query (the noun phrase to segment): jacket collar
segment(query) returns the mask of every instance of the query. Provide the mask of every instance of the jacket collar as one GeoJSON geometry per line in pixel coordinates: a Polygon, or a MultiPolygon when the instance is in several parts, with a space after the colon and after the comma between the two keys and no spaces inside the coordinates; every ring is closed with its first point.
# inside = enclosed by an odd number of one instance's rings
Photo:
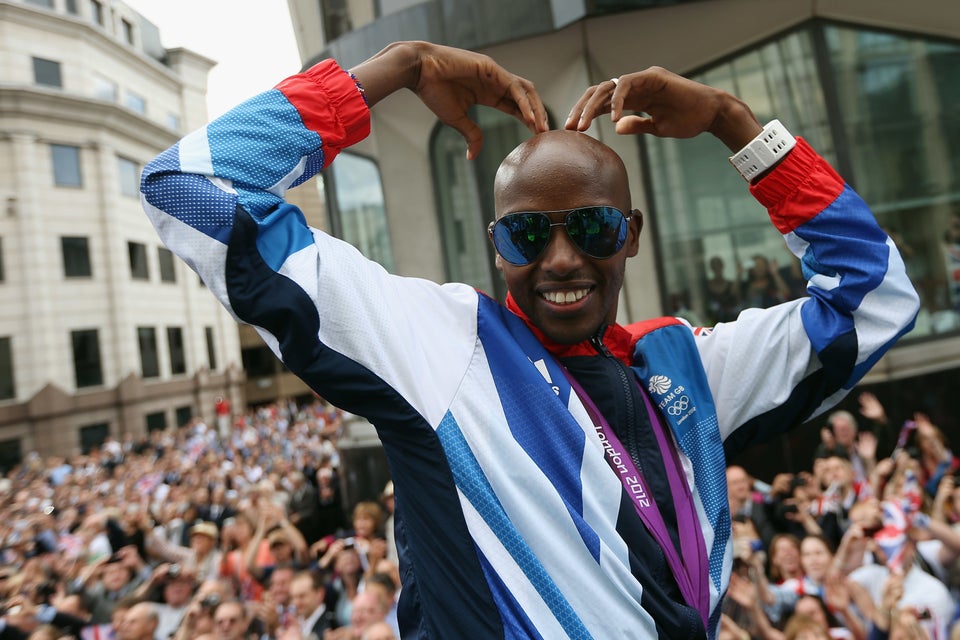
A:
{"type": "Polygon", "coordinates": [[[537,327],[533,323],[519,307],[509,292],[506,298],[506,307],[521,319],[544,347],[556,358],[563,358],[575,356],[598,356],[598,348],[595,344],[601,342],[611,354],[629,366],[632,362],[633,346],[637,339],[627,329],[618,324],[604,324],[599,327],[594,337],[575,344],[565,344],[554,341],[548,337],[537,327]]]}

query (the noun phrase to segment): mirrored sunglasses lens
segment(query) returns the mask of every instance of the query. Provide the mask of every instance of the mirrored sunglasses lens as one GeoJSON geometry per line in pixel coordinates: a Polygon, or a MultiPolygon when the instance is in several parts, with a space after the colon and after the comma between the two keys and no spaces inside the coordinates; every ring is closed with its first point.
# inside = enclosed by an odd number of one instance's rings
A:
{"type": "Polygon", "coordinates": [[[566,226],[569,236],[578,247],[590,256],[598,258],[608,258],[621,249],[625,241],[627,232],[627,221],[623,214],[618,210],[612,207],[588,207],[572,211],[567,217],[566,226]]]}
{"type": "Polygon", "coordinates": [[[546,246],[550,236],[550,220],[542,213],[520,213],[507,215],[498,220],[494,227],[493,236],[495,247],[502,257],[510,263],[519,266],[528,264],[536,259],[546,246]]]}

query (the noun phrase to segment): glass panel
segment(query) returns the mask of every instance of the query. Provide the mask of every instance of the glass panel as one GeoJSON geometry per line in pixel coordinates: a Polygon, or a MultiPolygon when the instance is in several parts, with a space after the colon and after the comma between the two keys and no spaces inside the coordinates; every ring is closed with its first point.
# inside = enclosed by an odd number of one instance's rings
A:
{"type": "Polygon", "coordinates": [[[208,363],[210,371],[215,371],[217,368],[216,349],[215,348],[214,331],[213,327],[205,327],[204,331],[205,335],[207,353],[208,357],[208,363]]]}
{"type": "Polygon", "coordinates": [[[147,260],[146,246],[142,243],[128,242],[128,250],[132,279],[149,280],[149,270],[147,260]]]}
{"type": "Polygon", "coordinates": [[[103,26],[105,22],[104,15],[104,8],[102,3],[98,0],[91,0],[91,10],[93,19],[98,25],[103,26]]]}
{"type": "Polygon", "coordinates": [[[156,331],[153,327],[137,327],[138,342],[141,360],[143,378],[151,378],[159,376],[159,366],[156,331]]]}
{"type": "Polygon", "coordinates": [[[159,430],[164,430],[166,427],[166,417],[165,412],[160,412],[150,413],[145,416],[145,425],[148,432],[159,430]]]}
{"type": "Polygon", "coordinates": [[[960,120],[956,116],[960,100],[960,46],[912,37],[829,26],[825,32],[843,124],[850,143],[849,154],[857,189],[898,244],[910,276],[921,297],[922,309],[911,337],[960,330],[960,120]]]}
{"type": "Polygon", "coordinates": [[[103,445],[109,435],[109,423],[98,423],[81,427],[79,431],[80,443],[80,448],[83,454],[87,454],[103,445]]]}
{"type": "Polygon", "coordinates": [[[80,150],[77,146],[50,144],[55,186],[78,187],[82,186],[82,180],[80,164],[80,150]]]}
{"type": "Polygon", "coordinates": [[[19,438],[14,438],[0,441],[0,473],[5,474],[22,462],[22,446],[19,438]]]}
{"type": "Polygon", "coordinates": [[[139,198],[139,182],[140,172],[139,165],[135,162],[126,158],[118,157],[118,169],[121,194],[125,196],[139,198]]]}
{"type": "Polygon", "coordinates": [[[191,406],[187,405],[188,406],[177,407],[175,410],[176,427],[181,427],[187,424],[193,418],[193,411],[191,406]]]}
{"type": "Polygon", "coordinates": [[[65,277],[90,277],[92,273],[88,243],[87,237],[61,237],[61,243],[65,277]]]}
{"type": "Polygon", "coordinates": [[[176,282],[176,275],[174,257],[171,251],[163,247],[158,247],[158,260],[159,264],[161,281],[171,283],[176,282]]]}
{"type": "Polygon", "coordinates": [[[145,114],[146,110],[146,102],[143,97],[129,91],[126,93],[125,106],[134,111],[140,114],[145,114]]]}
{"type": "Polygon", "coordinates": [[[182,329],[178,327],[167,327],[167,339],[170,358],[171,374],[176,375],[186,373],[186,366],[183,333],[182,329]]]}
{"type": "Polygon", "coordinates": [[[118,94],[118,86],[114,81],[100,76],[94,76],[94,97],[112,102],[116,102],[118,94]]]}
{"type": "Polygon", "coordinates": [[[15,390],[14,373],[12,349],[12,337],[0,337],[0,400],[10,399],[15,397],[15,390]]]}
{"type": "Polygon", "coordinates": [[[125,41],[129,44],[134,44],[134,32],[132,23],[125,19],[121,19],[121,25],[123,37],[125,41]]]}
{"type": "Polygon", "coordinates": [[[59,62],[38,58],[33,58],[33,63],[35,83],[39,85],[62,88],[61,67],[59,62]]]}
{"type": "Polygon", "coordinates": [[[76,384],[77,388],[102,385],[102,376],[99,347],[98,330],[92,330],[80,330],[71,332],[71,336],[75,371],[76,384]]]}
{"type": "Polygon", "coordinates": [[[66,0],[66,9],[69,14],[74,15],[78,15],[79,13],[77,0],[66,0]]]}
{"type": "MultiPolygon", "coordinates": [[[[688,140],[646,138],[659,237],[662,249],[668,313],[683,316],[698,325],[733,320],[745,306],[769,306],[803,294],[803,284],[793,275],[799,264],[786,248],[780,234],[771,225],[764,209],[751,197],[739,175],[722,161],[730,152],[713,136],[701,136],[688,140]]],[[[698,75],[695,79],[738,95],[751,105],[761,123],[777,117],[814,141],[829,139],[823,97],[818,88],[811,41],[806,32],[795,33],[698,75]]],[[[821,145],[821,151],[830,156],[830,145],[821,145]]]]}
{"type": "Polygon", "coordinates": [[[341,153],[332,166],[335,196],[335,207],[339,220],[341,238],[353,245],[367,257],[379,263],[388,271],[393,271],[393,259],[379,170],[373,160],[349,153],[341,153]]]}
{"type": "Polygon", "coordinates": [[[480,108],[471,111],[471,115],[484,130],[484,145],[478,157],[471,162],[465,159],[466,143],[457,131],[439,124],[431,144],[431,158],[434,182],[436,186],[443,247],[448,280],[467,283],[494,296],[502,298],[506,292],[502,280],[495,272],[493,265],[493,252],[486,233],[487,224],[494,219],[493,183],[496,172],[504,157],[529,136],[529,132],[515,119],[494,109],[480,108]]]}

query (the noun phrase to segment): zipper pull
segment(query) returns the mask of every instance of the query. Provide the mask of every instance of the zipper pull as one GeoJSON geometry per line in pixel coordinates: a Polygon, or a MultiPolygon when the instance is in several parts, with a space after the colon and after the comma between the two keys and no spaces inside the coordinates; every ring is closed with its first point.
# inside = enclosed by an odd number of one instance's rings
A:
{"type": "Polygon", "coordinates": [[[604,324],[598,330],[589,340],[590,344],[602,355],[608,357],[613,357],[613,355],[603,342],[602,338],[608,326],[604,324]]]}

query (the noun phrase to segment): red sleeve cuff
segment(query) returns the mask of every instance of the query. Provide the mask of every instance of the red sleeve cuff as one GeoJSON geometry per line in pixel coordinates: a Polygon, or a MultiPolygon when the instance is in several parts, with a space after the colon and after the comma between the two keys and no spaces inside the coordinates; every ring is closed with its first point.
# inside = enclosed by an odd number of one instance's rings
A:
{"type": "Polygon", "coordinates": [[[750,187],[751,194],[767,209],[773,223],[782,234],[789,233],[821,212],[837,198],[845,187],[844,181],[823,158],[816,153],[804,139],[798,137],[796,145],[784,159],[769,173],[750,187]]]}
{"type": "Polygon", "coordinates": [[[305,127],[319,134],[323,144],[325,166],[330,164],[339,151],[364,139],[370,133],[370,112],[354,79],[333,60],[324,60],[306,71],[286,79],[276,86],[287,98],[300,114],[305,127]]]}

